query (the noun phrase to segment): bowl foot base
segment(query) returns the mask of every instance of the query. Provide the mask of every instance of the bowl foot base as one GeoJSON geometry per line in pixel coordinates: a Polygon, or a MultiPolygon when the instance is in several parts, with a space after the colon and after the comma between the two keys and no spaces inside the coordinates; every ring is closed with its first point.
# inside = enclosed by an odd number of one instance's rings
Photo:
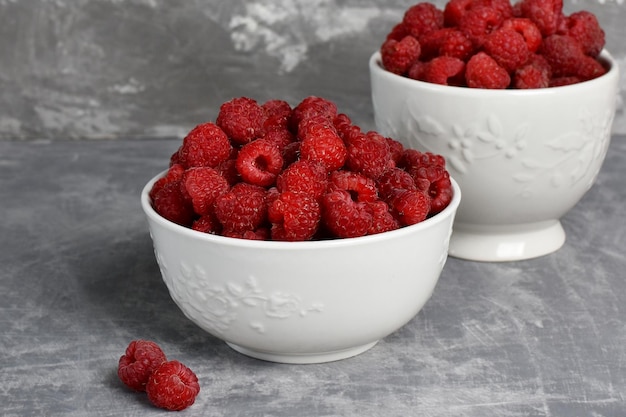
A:
{"type": "Polygon", "coordinates": [[[524,260],[543,256],[554,252],[561,248],[565,241],[565,233],[559,220],[526,225],[480,226],[455,223],[449,246],[449,256],[474,261],[495,262],[524,260]]]}
{"type": "Polygon", "coordinates": [[[227,345],[236,351],[250,357],[272,362],[292,364],[310,364],[330,362],[349,358],[360,354],[374,347],[378,341],[351,348],[340,350],[327,352],[306,354],[284,354],[253,350],[232,343],[226,342],[227,345]]]}

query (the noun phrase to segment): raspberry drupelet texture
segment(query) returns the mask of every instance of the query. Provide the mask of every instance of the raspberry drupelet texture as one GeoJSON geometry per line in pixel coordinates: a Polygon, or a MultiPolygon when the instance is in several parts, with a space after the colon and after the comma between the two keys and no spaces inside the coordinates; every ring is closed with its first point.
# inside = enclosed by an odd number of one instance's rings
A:
{"type": "Polygon", "coordinates": [[[361,173],[370,178],[375,179],[388,169],[394,166],[392,156],[389,145],[384,137],[376,132],[371,131],[364,134],[359,135],[349,142],[347,149],[347,154],[346,167],[352,171],[361,173]]]}
{"type": "Polygon", "coordinates": [[[536,24],[544,37],[552,35],[556,33],[559,26],[560,21],[563,17],[562,9],[563,5],[563,0],[521,0],[520,5],[520,9],[522,16],[530,19],[536,24]]]}
{"type": "Polygon", "coordinates": [[[267,218],[266,193],[265,188],[243,182],[235,185],[226,193],[217,198],[215,204],[215,215],[223,227],[225,232],[242,233],[246,231],[253,231],[263,224],[267,218]]]}
{"type": "Polygon", "coordinates": [[[238,97],[222,104],[215,123],[221,128],[232,141],[238,144],[245,144],[257,138],[262,135],[266,117],[266,113],[256,100],[245,97],[238,97]]]}
{"type": "Polygon", "coordinates": [[[227,181],[217,170],[207,167],[198,167],[186,170],[183,175],[181,181],[181,191],[184,198],[191,202],[194,212],[200,217],[213,212],[213,206],[216,199],[229,190],[230,186],[227,181]]]}
{"type": "Polygon", "coordinates": [[[192,204],[183,194],[181,190],[181,181],[170,182],[166,184],[157,192],[152,200],[153,208],[163,217],[170,221],[183,226],[189,226],[194,219],[195,215],[192,204]]]}
{"type": "Polygon", "coordinates": [[[499,28],[490,33],[485,39],[483,46],[483,50],[489,55],[503,68],[510,73],[521,67],[528,61],[530,54],[526,41],[522,35],[515,30],[503,28],[499,28]]]}
{"type": "Polygon", "coordinates": [[[271,229],[271,234],[272,240],[285,241],[302,241],[311,240],[318,230],[321,219],[321,211],[318,199],[309,194],[300,192],[285,191],[279,194],[277,198],[273,200],[268,209],[268,216],[269,220],[272,224],[271,229]]]}
{"type": "Polygon", "coordinates": [[[228,159],[232,151],[232,146],[225,132],[214,123],[205,123],[194,127],[183,140],[181,147],[176,154],[177,156],[177,162],[187,168],[204,166],[215,167],[224,161],[228,159]]]}
{"type": "Polygon", "coordinates": [[[257,139],[243,146],[240,150],[237,156],[236,165],[237,170],[244,181],[251,184],[265,187],[273,185],[277,176],[282,170],[284,161],[280,150],[275,143],[267,139],[257,139]]]}
{"type": "Polygon", "coordinates": [[[277,188],[279,192],[288,192],[304,193],[318,200],[326,191],[328,183],[328,175],[324,166],[315,162],[304,160],[299,160],[289,166],[279,174],[276,183],[277,188]]]}
{"type": "Polygon", "coordinates": [[[593,57],[597,57],[605,45],[605,32],[600,26],[598,21],[595,15],[587,11],[579,11],[572,14],[566,18],[566,30],[565,34],[575,39],[581,46],[584,53],[589,56],[593,57]]]}
{"type": "Polygon", "coordinates": [[[301,141],[300,148],[300,159],[319,163],[325,167],[328,172],[334,171],[343,167],[347,157],[347,150],[343,141],[338,134],[332,123],[312,122],[304,128],[299,129],[298,133],[301,141]]]}
{"type": "Polygon", "coordinates": [[[309,96],[304,99],[293,109],[290,120],[290,129],[293,133],[298,132],[299,126],[302,121],[313,117],[320,116],[332,122],[337,115],[337,105],[331,101],[321,97],[313,96],[309,96]]]}
{"type": "Polygon", "coordinates": [[[146,386],[146,392],[151,403],[157,407],[172,411],[178,411],[186,409],[193,404],[200,390],[200,386],[197,377],[193,371],[179,361],[173,360],[162,363],[159,367],[157,367],[151,375],[146,386]]]}
{"type": "Polygon", "coordinates": [[[412,190],[396,189],[394,192],[389,204],[393,214],[400,224],[406,226],[416,224],[427,218],[431,208],[430,198],[423,192],[419,190],[412,190]]]}
{"type": "Polygon", "coordinates": [[[423,64],[419,70],[419,72],[413,75],[413,78],[435,84],[457,86],[465,85],[465,69],[466,65],[461,59],[445,55],[443,56],[438,56],[423,64]]]}
{"type": "Polygon", "coordinates": [[[501,66],[490,56],[484,52],[479,52],[470,59],[466,66],[465,78],[468,86],[473,88],[494,89],[504,89],[508,87],[511,81],[510,77],[506,69],[501,66]]]}
{"type": "Polygon", "coordinates": [[[367,202],[355,202],[348,191],[338,189],[329,192],[322,197],[322,219],[325,227],[332,232],[333,235],[342,238],[348,238],[365,236],[372,226],[373,218],[372,211],[367,202]]]}
{"type": "Polygon", "coordinates": [[[420,2],[408,8],[404,14],[402,22],[410,35],[416,39],[418,39],[423,35],[435,30],[443,27],[444,21],[444,13],[431,3],[429,2],[420,2]]]}
{"type": "Polygon", "coordinates": [[[128,387],[136,391],[146,391],[146,386],[150,376],[154,370],[167,360],[166,356],[160,347],[154,342],[146,340],[135,340],[130,342],[126,349],[125,354],[121,356],[119,360],[117,373],[120,380],[128,387]]]}
{"type": "Polygon", "coordinates": [[[381,57],[383,64],[388,71],[401,75],[406,73],[413,64],[419,59],[421,52],[421,47],[419,42],[415,37],[408,35],[400,40],[390,39],[384,42],[381,48],[381,57]]]}
{"type": "Polygon", "coordinates": [[[328,187],[329,191],[340,190],[348,192],[355,201],[362,202],[375,202],[378,198],[378,193],[375,181],[372,179],[358,172],[345,170],[331,172],[328,187]]]}

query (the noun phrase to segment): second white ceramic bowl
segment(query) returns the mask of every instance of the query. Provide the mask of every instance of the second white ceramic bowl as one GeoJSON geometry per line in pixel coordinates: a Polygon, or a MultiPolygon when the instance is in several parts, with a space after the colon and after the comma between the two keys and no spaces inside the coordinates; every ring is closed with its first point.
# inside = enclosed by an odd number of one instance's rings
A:
{"type": "Polygon", "coordinates": [[[619,78],[617,62],[604,50],[600,56],[608,69],[606,74],[593,80],[569,86],[529,90],[492,90],[445,86],[418,81],[396,75],[383,69],[379,52],[373,53],[369,62],[371,89],[377,131],[400,140],[405,146],[441,154],[446,158],[451,176],[456,179],[463,192],[463,199],[457,214],[449,252],[451,256],[480,261],[507,261],[533,258],[554,252],[564,244],[565,236],[560,220],[583,196],[593,184],[603,163],[608,148],[616,105],[619,78]]]}

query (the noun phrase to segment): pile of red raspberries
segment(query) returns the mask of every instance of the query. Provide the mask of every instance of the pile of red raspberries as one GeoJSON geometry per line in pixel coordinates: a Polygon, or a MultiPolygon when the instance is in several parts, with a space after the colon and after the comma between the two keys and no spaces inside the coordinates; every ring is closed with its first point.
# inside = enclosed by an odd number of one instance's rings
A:
{"type": "Polygon", "coordinates": [[[514,4],[507,0],[450,0],[442,10],[427,2],[418,3],[406,10],[402,20],[390,32],[380,49],[383,67],[388,71],[417,80],[446,85],[491,89],[530,89],[569,85],[589,80],[603,75],[607,70],[597,58],[605,45],[605,35],[595,15],[587,11],[579,11],[566,16],[563,12],[563,0],[520,0],[514,4]]]}
{"type": "Polygon", "coordinates": [[[285,101],[276,99],[261,104],[248,97],[235,98],[222,104],[215,122],[208,122],[197,126],[188,133],[178,150],[171,157],[168,172],[155,182],[149,193],[155,211],[168,220],[198,231],[230,237],[256,240],[301,241],[356,237],[375,234],[418,223],[442,211],[451,201],[453,194],[452,185],[442,156],[403,147],[402,143],[373,131],[364,132],[343,113],[338,113],[336,104],[326,99],[310,95],[293,108],[285,101]]]}

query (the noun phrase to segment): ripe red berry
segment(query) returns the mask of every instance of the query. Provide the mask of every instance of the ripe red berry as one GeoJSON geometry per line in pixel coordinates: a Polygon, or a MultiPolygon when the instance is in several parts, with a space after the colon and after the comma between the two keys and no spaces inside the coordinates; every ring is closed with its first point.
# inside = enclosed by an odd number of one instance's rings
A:
{"type": "Polygon", "coordinates": [[[461,59],[449,56],[442,55],[434,58],[428,62],[424,63],[421,68],[417,79],[435,84],[457,86],[464,85],[465,81],[465,64],[461,59]]]}
{"type": "Polygon", "coordinates": [[[331,172],[329,180],[329,191],[340,190],[348,192],[351,196],[353,200],[360,202],[372,202],[378,200],[378,193],[375,181],[369,177],[357,172],[345,170],[331,172]]]}
{"type": "Polygon", "coordinates": [[[193,128],[184,139],[181,148],[176,152],[178,162],[186,168],[204,166],[215,167],[224,161],[228,159],[232,151],[232,146],[227,136],[222,129],[215,124],[211,123],[204,123],[193,128]]]}
{"type": "Polygon", "coordinates": [[[261,106],[254,100],[246,97],[238,97],[222,104],[216,120],[216,124],[221,127],[228,137],[237,144],[245,144],[257,138],[262,134],[266,116],[265,112],[261,106]]]}
{"type": "Polygon", "coordinates": [[[395,189],[415,190],[416,186],[413,177],[408,172],[403,169],[397,167],[387,171],[377,179],[377,187],[380,198],[384,201],[388,201],[393,197],[395,189]]]}
{"type": "Polygon", "coordinates": [[[292,109],[288,102],[283,100],[273,99],[274,100],[269,100],[262,104],[262,108],[265,113],[265,120],[263,126],[264,130],[266,131],[270,129],[278,128],[287,129],[289,125],[292,109]]]}
{"type": "Polygon", "coordinates": [[[312,96],[308,96],[299,103],[292,111],[290,122],[290,130],[295,133],[298,131],[300,123],[304,120],[315,117],[320,116],[332,122],[337,115],[337,107],[335,103],[322,97],[312,96]]]}
{"type": "Polygon", "coordinates": [[[429,2],[420,2],[408,8],[404,14],[402,22],[410,35],[417,39],[424,34],[443,27],[444,19],[443,11],[439,10],[436,6],[429,2]]]}
{"type": "Polygon", "coordinates": [[[217,198],[215,204],[215,215],[223,227],[225,232],[229,232],[242,233],[246,231],[253,231],[266,221],[267,216],[266,197],[266,190],[262,187],[242,182],[235,185],[226,193],[217,198]]]}
{"type": "Polygon", "coordinates": [[[346,165],[349,170],[361,173],[370,178],[375,179],[388,169],[394,166],[392,156],[389,145],[384,137],[376,132],[370,131],[365,134],[359,135],[353,138],[348,144],[346,165]]]}
{"type": "Polygon", "coordinates": [[[269,220],[272,224],[271,233],[272,240],[287,241],[302,241],[311,240],[317,231],[321,220],[321,210],[317,199],[309,194],[297,192],[286,191],[279,194],[270,205],[268,209],[268,216],[269,220]]]}
{"type": "Polygon", "coordinates": [[[368,204],[372,214],[372,223],[367,234],[372,235],[398,229],[400,224],[396,218],[391,213],[388,205],[383,201],[379,200],[368,204]]]}
{"type": "Polygon", "coordinates": [[[585,55],[580,45],[575,39],[565,35],[560,35],[556,34],[545,38],[539,51],[545,58],[551,66],[553,77],[577,76],[580,63],[585,55]]]}
{"type": "Polygon", "coordinates": [[[370,229],[372,225],[373,218],[371,209],[367,202],[355,202],[347,191],[337,189],[324,195],[322,199],[322,219],[325,226],[335,237],[346,238],[357,237],[366,235],[370,229]]]}
{"type": "Polygon", "coordinates": [[[504,20],[504,18],[497,10],[490,7],[481,5],[470,8],[463,16],[460,21],[458,27],[471,41],[475,48],[481,48],[487,36],[494,30],[499,27],[504,20]]]}
{"type": "Polygon", "coordinates": [[[413,63],[417,61],[421,53],[421,45],[415,37],[409,35],[398,41],[394,39],[390,39],[384,42],[381,48],[381,58],[383,66],[388,71],[401,75],[406,73],[413,63]]]}
{"type": "Polygon", "coordinates": [[[583,51],[586,55],[593,57],[597,57],[605,45],[605,32],[600,26],[598,21],[595,15],[587,11],[581,11],[570,14],[565,20],[566,30],[565,34],[573,38],[580,44],[583,51]]]}
{"type": "Polygon", "coordinates": [[[530,54],[526,41],[522,35],[515,30],[504,28],[499,28],[490,33],[485,39],[483,46],[483,50],[489,55],[502,67],[509,73],[513,72],[527,62],[530,54]]]}
{"type": "Polygon", "coordinates": [[[416,224],[427,218],[431,208],[431,200],[425,193],[419,190],[410,190],[396,189],[393,196],[390,200],[390,206],[394,217],[398,220],[401,225],[406,226],[416,224]]]}
{"type": "Polygon", "coordinates": [[[530,19],[517,17],[504,20],[500,28],[513,30],[522,35],[527,45],[529,52],[536,52],[540,46],[543,38],[539,29],[530,19]]]}
{"type": "Polygon", "coordinates": [[[157,193],[168,183],[180,181],[185,171],[185,169],[182,165],[178,164],[171,165],[166,174],[166,175],[157,180],[153,185],[149,193],[149,196],[153,202],[157,193]]]}
{"type": "Polygon", "coordinates": [[[284,161],[280,149],[271,141],[267,139],[257,139],[243,146],[239,151],[236,162],[236,168],[244,181],[251,184],[265,187],[273,185],[277,176],[282,170],[284,161]]]}
{"type": "Polygon", "coordinates": [[[325,167],[315,162],[304,160],[300,160],[295,162],[282,171],[277,178],[276,185],[279,192],[288,192],[305,193],[318,200],[326,191],[328,180],[328,176],[325,167]]]}
{"type": "Polygon", "coordinates": [[[138,391],[145,391],[150,376],[157,367],[167,360],[166,356],[162,350],[155,342],[144,340],[135,340],[130,343],[126,349],[125,354],[121,356],[119,360],[117,373],[120,380],[126,385],[132,389],[138,391]]]}
{"type": "Polygon", "coordinates": [[[189,226],[194,219],[195,215],[191,202],[183,196],[181,189],[181,181],[175,181],[166,184],[156,193],[152,201],[152,205],[157,213],[168,220],[183,226],[189,226]]]}
{"type": "Polygon", "coordinates": [[[469,38],[461,31],[454,27],[446,27],[431,32],[422,36],[419,40],[421,47],[421,51],[420,60],[426,62],[438,56],[447,56],[457,58],[465,62],[474,51],[473,45],[469,38]]]}
{"type": "Polygon", "coordinates": [[[343,167],[347,157],[347,150],[344,143],[330,122],[326,124],[316,122],[307,124],[306,128],[301,128],[298,132],[301,140],[300,149],[300,159],[307,160],[322,164],[329,173],[343,167]]]}
{"type": "Polygon", "coordinates": [[[181,191],[184,197],[191,202],[195,213],[201,217],[212,212],[214,203],[217,198],[228,191],[230,187],[227,181],[217,170],[207,167],[199,167],[186,170],[181,179],[181,191]]]}
{"type": "Polygon", "coordinates": [[[563,15],[562,11],[563,5],[563,0],[521,0],[520,5],[520,11],[522,16],[530,19],[536,24],[544,37],[555,34],[563,15]]]}
{"type": "Polygon", "coordinates": [[[157,407],[172,411],[179,411],[187,408],[193,404],[200,390],[200,386],[197,377],[193,371],[178,361],[172,360],[161,364],[151,375],[146,386],[146,392],[151,403],[157,407]]]}
{"type": "Polygon", "coordinates": [[[468,86],[473,88],[496,89],[504,89],[508,87],[511,81],[510,77],[506,69],[499,65],[494,59],[484,52],[479,52],[470,59],[466,66],[466,71],[465,75],[468,86]]]}

